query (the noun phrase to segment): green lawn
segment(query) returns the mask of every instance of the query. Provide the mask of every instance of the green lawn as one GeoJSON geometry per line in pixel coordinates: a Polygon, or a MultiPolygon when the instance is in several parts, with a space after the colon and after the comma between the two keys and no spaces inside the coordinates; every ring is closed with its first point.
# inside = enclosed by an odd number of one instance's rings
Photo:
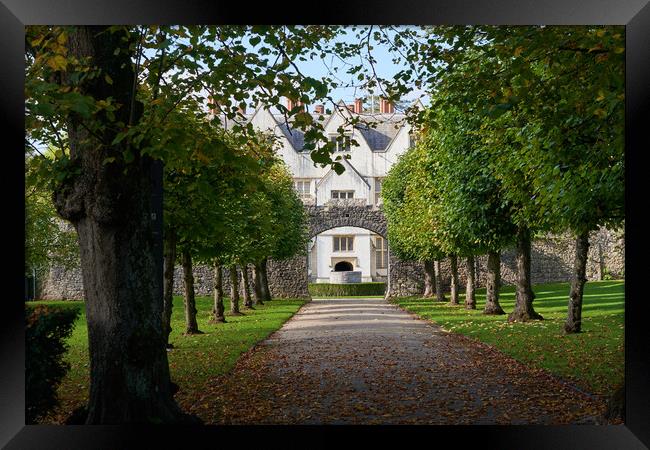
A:
{"type": "MultiPolygon", "coordinates": [[[[305,302],[304,300],[286,299],[275,299],[252,310],[248,310],[240,306],[243,316],[228,316],[229,300],[225,299],[226,318],[227,324],[207,324],[212,306],[212,297],[196,297],[198,328],[206,334],[183,337],[184,327],[183,301],[181,297],[175,297],[172,318],[172,332],[169,341],[176,347],[168,353],[172,380],[181,387],[175,397],[181,406],[189,406],[200,399],[203,386],[209,378],[226,373],[232,368],[240,355],[281,327],[305,302]]],[[[89,372],[87,342],[87,330],[84,304],[80,301],[44,301],[27,303],[54,305],[81,309],[81,314],[76,323],[73,333],[68,341],[70,347],[65,359],[71,364],[71,369],[59,387],[60,409],[47,421],[60,422],[75,408],[84,405],[88,397],[89,372]]]]}
{"type": "Polygon", "coordinates": [[[359,295],[337,296],[322,296],[312,295],[312,298],[317,299],[356,299],[360,298],[365,299],[382,299],[385,297],[382,295],[359,295]]]}
{"type": "MultiPolygon", "coordinates": [[[[482,314],[485,300],[485,289],[477,290],[477,310],[464,310],[464,295],[460,296],[461,306],[453,306],[428,299],[412,298],[401,298],[394,301],[398,305],[438,324],[449,331],[463,334],[494,346],[503,352],[525,363],[546,369],[560,377],[571,381],[586,391],[599,395],[610,395],[624,379],[624,280],[588,282],[585,287],[584,296],[582,334],[564,335],[563,326],[567,312],[569,283],[542,284],[533,287],[536,297],[534,301],[535,310],[543,316],[545,320],[526,323],[509,324],[504,316],[487,316],[482,314]]],[[[506,286],[501,289],[500,303],[507,314],[514,308],[514,286],[506,286]]]]}

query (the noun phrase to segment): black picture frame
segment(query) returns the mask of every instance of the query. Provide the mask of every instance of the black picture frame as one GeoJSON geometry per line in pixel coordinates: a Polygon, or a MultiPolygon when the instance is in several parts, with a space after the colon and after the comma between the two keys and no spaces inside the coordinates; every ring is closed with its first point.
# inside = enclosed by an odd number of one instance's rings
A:
{"type": "Polygon", "coordinates": [[[5,242],[16,246],[5,249],[5,280],[12,288],[10,298],[4,298],[0,325],[0,445],[8,449],[183,448],[196,445],[197,438],[210,446],[225,445],[226,436],[250,443],[250,439],[265,439],[257,445],[310,446],[314,443],[337,445],[350,433],[362,434],[367,440],[363,447],[392,439],[401,445],[434,445],[448,439],[456,447],[469,441],[484,448],[641,449],[650,447],[650,362],[647,301],[642,290],[648,248],[642,218],[646,203],[643,152],[650,150],[646,130],[650,124],[650,5],[647,0],[557,0],[538,2],[533,0],[469,1],[448,0],[431,2],[411,0],[366,2],[349,0],[312,4],[306,2],[266,3],[185,0],[107,1],[2,0],[0,7],[0,29],[2,33],[0,83],[2,120],[7,130],[2,141],[5,153],[3,209],[12,228],[5,233],[5,242]],[[626,25],[626,303],[625,307],[626,419],[624,426],[598,426],[583,425],[567,426],[349,427],[227,427],[44,426],[24,426],[24,355],[23,268],[15,263],[16,255],[24,255],[20,237],[24,237],[24,225],[20,220],[24,211],[22,160],[18,149],[24,145],[24,26],[34,24],[117,24],[161,23],[270,24],[295,23],[365,24],[544,24],[553,25],[606,24],[626,25]],[[305,435],[309,440],[302,445],[295,432],[305,435]],[[415,444],[421,437],[429,444],[415,444]]]}

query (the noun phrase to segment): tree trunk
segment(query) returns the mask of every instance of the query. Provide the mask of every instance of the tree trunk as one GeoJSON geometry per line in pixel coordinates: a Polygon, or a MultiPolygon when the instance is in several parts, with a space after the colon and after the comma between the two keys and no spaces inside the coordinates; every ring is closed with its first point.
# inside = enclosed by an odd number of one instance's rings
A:
{"type": "Polygon", "coordinates": [[[189,250],[182,250],[182,265],[184,277],[184,297],[185,315],[186,329],[185,334],[189,335],[202,333],[198,328],[196,317],[197,313],[195,302],[194,277],[192,270],[192,260],[189,250]]]}
{"type": "Polygon", "coordinates": [[[451,298],[450,303],[456,305],[460,304],[459,303],[458,293],[459,287],[458,264],[458,260],[456,255],[452,255],[449,259],[450,259],[451,279],[451,298]]]}
{"type": "Polygon", "coordinates": [[[473,255],[466,257],[467,282],[466,283],[466,294],[465,305],[466,309],[476,309],[475,286],[475,259],[473,255]]]}
{"type": "Polygon", "coordinates": [[[264,296],[263,291],[262,280],[261,267],[260,263],[254,263],[253,280],[253,285],[254,305],[260,305],[264,304],[263,299],[264,296]]]}
{"type": "MultiPolygon", "coordinates": [[[[67,122],[70,151],[70,165],[74,170],[54,189],[53,200],[59,215],[74,225],[78,234],[86,313],[90,367],[90,387],[86,424],[173,423],[199,420],[183,413],[173,399],[162,318],[163,314],[162,256],[157,261],[158,244],[155,238],[152,213],[161,205],[153,206],[153,159],[144,155],[126,139],[114,145],[115,132],[109,127],[99,136],[90,134],[80,116],[71,115],[67,122]],[[134,157],[132,163],[126,164],[121,155],[128,149],[134,157]],[[109,156],[116,159],[113,163],[104,163],[109,156]]],[[[116,48],[127,49],[129,43],[121,40],[129,38],[124,31],[107,32],[107,27],[73,27],[68,34],[68,54],[79,59],[90,58],[90,63],[112,78],[113,84],[108,84],[103,76],[86,79],[79,87],[80,93],[102,100],[110,96],[123,107],[115,113],[116,119],[128,124],[133,96],[133,82],[132,55],[125,51],[115,53],[116,48]]],[[[134,101],[133,124],[138,122],[142,114],[142,104],[134,101]]],[[[103,117],[100,113],[93,117],[99,121],[103,117]]]]}
{"type": "Polygon", "coordinates": [[[566,333],[577,333],[581,332],[581,317],[583,298],[583,292],[586,281],[586,268],[589,246],[589,233],[585,232],[578,235],[576,239],[576,244],[573,277],[571,285],[568,308],[568,316],[564,328],[566,333]]]}
{"type": "Polygon", "coordinates": [[[264,258],[261,263],[261,268],[263,295],[264,302],[271,301],[271,294],[268,282],[268,273],[267,268],[268,258],[264,258]]]}
{"type": "Polygon", "coordinates": [[[488,252],[487,267],[486,296],[486,301],[483,313],[490,315],[500,315],[505,314],[499,303],[499,290],[501,285],[500,268],[500,254],[497,250],[488,252]]]}
{"type": "Polygon", "coordinates": [[[173,348],[173,345],[169,343],[169,337],[172,330],[171,325],[171,319],[173,303],[174,272],[176,257],[176,233],[175,229],[170,227],[165,235],[164,252],[164,281],[163,304],[163,313],[162,317],[163,323],[163,333],[167,348],[173,348]]]}
{"type": "Polygon", "coordinates": [[[436,297],[436,301],[445,303],[446,299],[443,292],[442,279],[440,264],[439,259],[434,261],[435,285],[436,297]]]}
{"type": "Polygon", "coordinates": [[[231,285],[230,292],[231,290],[230,307],[230,315],[241,315],[239,308],[239,288],[237,266],[232,264],[229,269],[229,273],[231,285]]]}
{"type": "Polygon", "coordinates": [[[531,285],[531,241],[530,230],[521,228],[518,232],[517,237],[517,268],[516,297],[515,308],[508,318],[509,322],[517,321],[522,322],[533,320],[543,320],[542,316],[534,311],[532,303],[535,297],[531,285]]]}
{"type": "Polygon", "coordinates": [[[602,242],[598,242],[598,249],[599,271],[599,280],[603,281],[605,278],[605,264],[603,250],[602,246],[602,242]]]}
{"type": "Polygon", "coordinates": [[[214,281],[213,290],[213,298],[214,302],[213,307],[213,316],[212,323],[225,323],[226,321],[224,313],[223,293],[222,274],[222,269],[220,264],[215,260],[213,267],[213,277],[214,281]]]}
{"type": "Polygon", "coordinates": [[[432,260],[424,260],[424,292],[423,297],[432,297],[435,289],[435,277],[434,264],[432,260]]]}
{"type": "Polygon", "coordinates": [[[250,293],[249,282],[248,269],[247,265],[241,265],[242,281],[241,283],[242,287],[243,301],[244,307],[251,309],[253,305],[252,300],[250,293]]]}

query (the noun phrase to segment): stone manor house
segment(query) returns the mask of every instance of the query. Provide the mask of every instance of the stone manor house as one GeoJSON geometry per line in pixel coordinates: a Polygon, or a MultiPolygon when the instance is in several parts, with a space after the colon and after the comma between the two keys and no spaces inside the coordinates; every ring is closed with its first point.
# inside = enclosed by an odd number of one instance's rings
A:
{"type": "MultiPolygon", "coordinates": [[[[311,113],[314,119],[322,123],[326,135],[336,142],[339,127],[344,126],[345,132],[357,145],[336,144],[338,154],[350,156],[342,161],[346,170],[339,176],[332,169],[315,166],[308,151],[303,148],[304,140],[302,131],[288,127],[283,115],[273,113],[267,108],[259,106],[252,113],[244,114],[256,129],[273,133],[278,139],[280,146],[278,152],[292,174],[295,188],[306,206],[366,206],[374,209],[381,205],[382,181],[399,156],[413,145],[414,139],[405,115],[395,112],[394,106],[386,100],[380,99],[378,112],[364,111],[362,99],[358,99],[352,104],[339,103],[331,112],[326,113],[323,105],[316,105],[311,113]],[[346,117],[358,116],[361,122],[353,126],[346,124],[346,117]]],[[[386,281],[388,266],[388,245],[383,237],[364,228],[346,226],[329,229],[312,238],[308,246],[308,275],[311,282],[340,282],[341,272],[350,271],[360,272],[361,279],[355,281],[386,281]]],[[[287,106],[291,110],[295,105],[288,99],[287,106]]]]}

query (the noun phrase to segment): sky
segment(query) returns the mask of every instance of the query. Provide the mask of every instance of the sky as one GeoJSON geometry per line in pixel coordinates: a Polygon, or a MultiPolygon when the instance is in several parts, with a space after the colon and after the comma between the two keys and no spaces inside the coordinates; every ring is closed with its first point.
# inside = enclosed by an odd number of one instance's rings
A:
{"type": "MultiPolygon", "coordinates": [[[[390,79],[400,70],[406,67],[402,65],[397,65],[392,61],[393,56],[387,47],[378,45],[374,45],[372,53],[376,61],[375,67],[378,77],[390,79]]],[[[332,66],[334,62],[334,56],[325,61],[295,61],[300,68],[302,73],[319,79],[328,74],[328,70],[327,66],[332,66]]],[[[355,98],[365,96],[367,93],[355,88],[337,88],[330,91],[332,97],[336,100],[342,100],[346,103],[353,103],[355,98]]],[[[341,67],[334,73],[345,82],[349,82],[354,76],[345,73],[345,69],[341,67]]],[[[413,101],[422,95],[423,91],[416,91],[404,97],[403,100],[413,101]]],[[[350,43],[354,42],[354,36],[346,34],[344,38],[339,40],[350,43]]],[[[358,63],[358,59],[353,62],[358,63]]],[[[339,62],[339,66],[343,65],[339,62]]]]}
{"type": "MultiPolygon", "coordinates": [[[[340,59],[330,54],[326,60],[311,60],[303,61],[297,60],[293,61],[303,75],[309,76],[318,79],[328,76],[339,79],[339,85],[353,85],[360,82],[352,75],[346,73],[346,66],[340,59]]],[[[393,63],[394,55],[389,51],[388,47],[374,42],[373,46],[372,55],[375,60],[375,70],[379,78],[390,79],[405,66],[393,63]]],[[[352,104],[356,98],[364,97],[370,93],[355,87],[339,87],[330,89],[329,95],[337,102],[341,100],[347,104],[352,104]]],[[[429,103],[422,90],[415,90],[401,98],[410,104],[418,98],[426,105],[429,103]]],[[[356,39],[352,31],[337,38],[334,42],[355,43],[356,39]]],[[[255,52],[255,48],[245,40],[242,43],[249,52],[255,52]]],[[[359,57],[356,56],[348,62],[359,65],[359,57]]],[[[254,109],[257,105],[249,104],[248,109],[254,109]]],[[[388,36],[393,36],[395,32],[387,31],[388,36]]],[[[366,61],[365,65],[369,70],[370,66],[366,61]]],[[[331,110],[331,104],[324,107],[331,110]]],[[[207,90],[203,94],[208,97],[207,90]]],[[[271,108],[272,111],[277,112],[275,108],[271,108]]],[[[375,95],[379,95],[376,90],[375,95]]],[[[293,71],[290,67],[288,70],[293,71]]]]}

